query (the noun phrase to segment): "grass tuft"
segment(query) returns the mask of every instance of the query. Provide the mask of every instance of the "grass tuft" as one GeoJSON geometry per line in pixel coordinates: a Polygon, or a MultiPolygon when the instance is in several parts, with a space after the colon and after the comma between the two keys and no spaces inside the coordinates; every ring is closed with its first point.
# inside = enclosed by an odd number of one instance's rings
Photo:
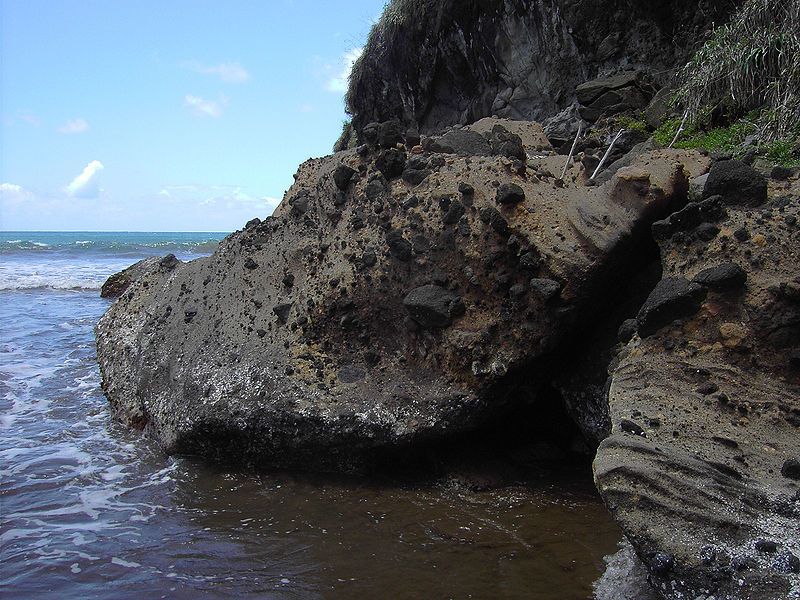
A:
{"type": "Polygon", "coordinates": [[[691,123],[700,123],[713,110],[721,110],[732,118],[740,117],[751,110],[764,107],[755,125],[759,139],[768,142],[787,138],[796,133],[797,124],[800,120],[800,0],[746,0],[727,24],[717,28],[682,71],[679,79],[683,81],[676,94],[677,103],[689,111],[691,123]]]}

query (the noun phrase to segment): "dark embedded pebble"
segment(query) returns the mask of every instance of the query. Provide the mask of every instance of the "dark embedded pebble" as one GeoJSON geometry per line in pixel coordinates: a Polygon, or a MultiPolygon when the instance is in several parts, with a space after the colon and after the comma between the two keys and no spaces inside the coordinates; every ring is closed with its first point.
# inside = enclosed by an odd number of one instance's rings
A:
{"type": "Polygon", "coordinates": [[[291,207],[292,214],[296,216],[304,214],[308,211],[310,203],[309,192],[304,190],[293,197],[289,200],[289,204],[291,207]]]}
{"type": "Polygon", "coordinates": [[[778,546],[777,542],[770,540],[761,539],[756,541],[755,545],[755,549],[760,552],[765,553],[773,553],[777,550],[778,546]]]}
{"type": "Polygon", "coordinates": [[[486,207],[480,210],[480,218],[482,222],[489,224],[499,235],[506,236],[509,232],[509,228],[507,220],[493,207],[486,207]]]}
{"type": "Polygon", "coordinates": [[[751,236],[747,229],[742,227],[736,230],[733,235],[737,241],[743,242],[749,240],[751,236]]]}
{"type": "Polygon", "coordinates": [[[403,201],[402,205],[401,205],[403,209],[407,210],[411,208],[417,207],[419,205],[420,201],[418,197],[413,195],[403,201]]]}
{"type": "Polygon", "coordinates": [[[519,185],[511,183],[507,183],[500,186],[497,191],[496,200],[499,204],[506,205],[516,204],[523,201],[525,198],[525,194],[523,189],[519,185]]]}
{"type": "Polygon", "coordinates": [[[783,551],[776,556],[771,565],[773,570],[780,573],[800,573],[800,559],[789,551],[783,551]]]}
{"type": "Polygon", "coordinates": [[[767,200],[767,182],[764,176],[743,161],[729,160],[731,161],[718,161],[712,165],[703,192],[704,197],[715,195],[723,196],[725,203],[730,205],[753,206],[759,206],[767,200]]]}
{"type": "Polygon", "coordinates": [[[657,575],[662,575],[668,573],[673,569],[675,564],[674,559],[671,555],[663,552],[657,552],[650,561],[650,570],[657,575]]]}
{"type": "Polygon", "coordinates": [[[700,550],[699,557],[701,562],[704,566],[708,566],[712,565],[715,561],[717,556],[717,549],[712,546],[705,546],[700,550]]]}
{"type": "Polygon", "coordinates": [[[285,323],[288,319],[289,313],[291,309],[292,303],[284,303],[277,305],[273,308],[273,312],[281,323],[285,323]]]}
{"type": "Polygon", "coordinates": [[[160,267],[169,270],[173,269],[180,261],[176,258],[174,254],[168,254],[161,259],[159,263],[160,267]]]}
{"type": "Polygon", "coordinates": [[[561,288],[561,284],[555,280],[540,278],[534,278],[529,281],[531,292],[546,302],[551,302],[558,298],[561,288]]]}
{"type": "Polygon", "coordinates": [[[251,270],[258,268],[258,264],[250,257],[249,257],[245,260],[244,265],[244,267],[251,270]]]}
{"type": "Polygon", "coordinates": [[[800,480],[800,462],[796,459],[787,459],[783,464],[781,470],[781,475],[789,479],[796,480],[800,480]]]}
{"type": "Polygon", "coordinates": [[[425,329],[442,328],[450,325],[453,317],[460,316],[464,313],[465,308],[462,300],[452,292],[442,287],[435,285],[424,285],[413,290],[404,298],[403,303],[412,319],[421,327],[425,329]]]}
{"type": "Polygon", "coordinates": [[[520,298],[525,295],[527,291],[527,287],[523,284],[514,284],[509,290],[509,296],[513,298],[520,298]]]}
{"type": "Polygon", "coordinates": [[[637,316],[640,336],[644,338],[654,333],[663,326],[668,324],[677,319],[687,317],[696,313],[705,299],[707,291],[703,286],[690,282],[684,278],[665,278],[658,283],[642,306],[637,316]]]}
{"type": "Polygon", "coordinates": [[[392,230],[387,234],[386,238],[390,253],[394,257],[404,262],[411,260],[412,256],[412,247],[411,243],[403,237],[401,233],[396,230],[392,230]]]}
{"type": "Polygon", "coordinates": [[[368,268],[374,266],[377,262],[377,255],[372,251],[367,251],[362,255],[361,262],[364,268],[368,268]]]}
{"type": "Polygon", "coordinates": [[[773,180],[786,180],[791,176],[792,170],[787,167],[779,165],[775,165],[771,171],[770,176],[773,180]]]}
{"type": "Polygon", "coordinates": [[[719,389],[715,383],[711,382],[707,382],[700,385],[696,390],[696,392],[702,395],[709,395],[715,392],[719,389]]]}
{"type": "Polygon", "coordinates": [[[334,182],[337,188],[342,191],[346,191],[349,186],[353,176],[358,171],[346,165],[340,164],[334,171],[333,176],[334,182]]]}
{"type": "Polygon", "coordinates": [[[390,148],[380,152],[376,160],[376,167],[382,174],[388,180],[398,177],[403,173],[406,163],[406,152],[394,148],[390,148]]]}
{"type": "Polygon", "coordinates": [[[295,278],[294,274],[288,273],[283,277],[282,282],[285,287],[290,287],[294,286],[295,278]]]}
{"type": "Polygon", "coordinates": [[[747,274],[738,264],[729,262],[701,271],[691,280],[697,283],[709,287],[714,290],[728,289],[742,287],[747,281],[747,274]]]}
{"type": "Polygon", "coordinates": [[[622,419],[620,423],[620,427],[624,432],[643,437],[646,437],[646,434],[643,428],[636,423],[630,420],[626,419],[622,419]]]}
{"type": "Polygon", "coordinates": [[[459,202],[454,202],[447,211],[443,218],[443,224],[456,224],[461,218],[465,212],[465,207],[459,202]]]}
{"type": "Polygon", "coordinates": [[[702,240],[707,242],[712,240],[718,235],[720,231],[719,227],[710,223],[703,223],[697,227],[696,232],[698,238],[702,240]]]}
{"type": "Polygon", "coordinates": [[[756,561],[750,557],[740,556],[734,558],[731,562],[731,566],[735,571],[739,572],[751,569],[757,566],[756,561]]]}
{"type": "Polygon", "coordinates": [[[796,225],[797,219],[795,215],[787,215],[784,217],[784,221],[787,225],[792,226],[796,225]]]}
{"type": "Polygon", "coordinates": [[[532,252],[527,252],[520,256],[519,263],[519,269],[526,271],[534,271],[538,269],[541,262],[541,258],[536,253],[532,252]]]}
{"type": "Polygon", "coordinates": [[[426,169],[419,170],[411,169],[406,169],[402,174],[403,180],[411,185],[419,185],[429,176],[431,172],[426,169]]]}
{"type": "Polygon", "coordinates": [[[468,183],[464,182],[460,182],[458,186],[458,190],[462,195],[469,196],[473,195],[475,190],[473,186],[468,183]]]}

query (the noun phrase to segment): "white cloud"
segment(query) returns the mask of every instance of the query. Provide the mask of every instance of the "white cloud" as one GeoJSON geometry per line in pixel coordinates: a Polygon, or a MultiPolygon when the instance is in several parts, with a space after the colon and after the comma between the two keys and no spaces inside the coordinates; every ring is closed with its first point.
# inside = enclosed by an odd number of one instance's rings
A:
{"type": "Polygon", "coordinates": [[[32,196],[31,192],[30,192],[21,186],[16,184],[3,182],[5,183],[0,183],[0,200],[11,202],[16,202],[24,200],[32,196]]]}
{"type": "Polygon", "coordinates": [[[65,187],[65,192],[71,197],[88,199],[97,198],[100,192],[98,178],[100,172],[104,169],[104,165],[98,160],[94,160],[89,163],[77,177],[65,187]]]}
{"type": "Polygon", "coordinates": [[[347,91],[350,75],[354,65],[363,53],[364,47],[358,47],[347,52],[341,57],[340,64],[341,69],[337,75],[328,80],[326,87],[328,91],[339,93],[343,93],[347,91]]]}
{"type": "Polygon", "coordinates": [[[7,126],[13,126],[18,122],[22,122],[35,127],[40,127],[42,123],[38,116],[28,109],[24,109],[22,110],[18,110],[13,115],[5,113],[3,115],[3,124],[7,126]]]}
{"type": "Polygon", "coordinates": [[[219,101],[207,100],[201,97],[187,94],[184,100],[184,104],[194,116],[203,117],[219,118],[223,112],[223,107],[227,104],[228,100],[225,96],[221,96],[219,101]]]}
{"type": "Polygon", "coordinates": [[[243,191],[242,186],[228,185],[204,185],[189,184],[185,185],[166,185],[159,191],[159,195],[167,201],[193,204],[200,207],[223,207],[230,210],[245,210],[271,212],[279,204],[280,200],[269,196],[253,196],[243,191]]]}
{"type": "Polygon", "coordinates": [[[242,65],[237,62],[222,63],[215,65],[204,65],[195,61],[182,63],[183,67],[197,73],[219,77],[220,80],[226,83],[244,83],[250,79],[250,74],[242,65]]]}
{"type": "Polygon", "coordinates": [[[88,122],[84,118],[68,119],[63,125],[58,128],[58,132],[62,134],[77,134],[86,132],[89,128],[88,122]]]}
{"type": "Polygon", "coordinates": [[[41,126],[41,121],[32,111],[28,110],[18,111],[17,115],[19,119],[33,126],[37,127],[41,126]]]}

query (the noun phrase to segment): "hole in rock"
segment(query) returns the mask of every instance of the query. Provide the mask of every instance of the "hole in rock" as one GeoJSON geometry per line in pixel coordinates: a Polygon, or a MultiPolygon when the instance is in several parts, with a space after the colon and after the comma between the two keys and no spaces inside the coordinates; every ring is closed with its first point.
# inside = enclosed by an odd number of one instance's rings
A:
{"type": "Polygon", "coordinates": [[[558,391],[549,384],[536,389],[520,387],[515,393],[506,411],[488,418],[478,429],[409,450],[401,450],[384,454],[377,462],[375,472],[396,477],[416,479],[447,479],[475,490],[546,481],[578,481],[591,483],[591,453],[579,429],[568,412],[558,391]]]}

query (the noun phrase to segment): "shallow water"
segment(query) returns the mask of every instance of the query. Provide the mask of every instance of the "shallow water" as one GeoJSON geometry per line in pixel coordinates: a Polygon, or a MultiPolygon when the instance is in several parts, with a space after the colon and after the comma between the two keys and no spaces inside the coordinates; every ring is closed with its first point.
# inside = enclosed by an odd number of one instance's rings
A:
{"type": "Polygon", "coordinates": [[[149,439],[112,421],[99,385],[92,328],[108,304],[94,291],[43,288],[0,291],[0,579],[4,598],[295,598],[503,598],[580,599],[592,597],[592,584],[606,567],[603,557],[616,551],[620,535],[593,489],[585,470],[564,474],[556,481],[545,479],[478,492],[457,484],[337,478],[280,473],[237,472],[186,458],[165,457],[149,439]]]}

